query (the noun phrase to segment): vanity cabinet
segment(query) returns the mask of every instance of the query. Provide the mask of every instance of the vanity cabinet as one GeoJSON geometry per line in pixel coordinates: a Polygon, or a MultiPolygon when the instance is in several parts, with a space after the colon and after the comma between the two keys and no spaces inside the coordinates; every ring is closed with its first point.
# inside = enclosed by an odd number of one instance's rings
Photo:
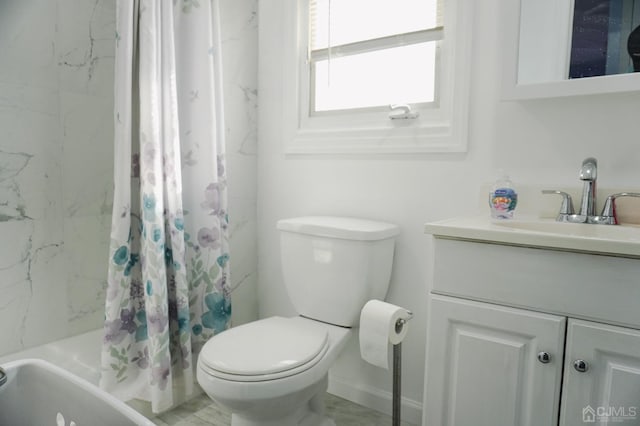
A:
{"type": "Polygon", "coordinates": [[[640,259],[596,253],[502,244],[489,241],[465,240],[457,236],[449,238],[436,235],[430,260],[432,276],[430,292],[423,414],[423,426],[575,426],[586,424],[640,426],[640,259]]]}
{"type": "Polygon", "coordinates": [[[424,424],[428,426],[544,426],[549,425],[576,426],[593,417],[600,424],[622,421],[624,425],[640,425],[640,380],[640,332],[636,330],[463,299],[434,295],[431,299],[428,348],[427,352],[424,424]]]}

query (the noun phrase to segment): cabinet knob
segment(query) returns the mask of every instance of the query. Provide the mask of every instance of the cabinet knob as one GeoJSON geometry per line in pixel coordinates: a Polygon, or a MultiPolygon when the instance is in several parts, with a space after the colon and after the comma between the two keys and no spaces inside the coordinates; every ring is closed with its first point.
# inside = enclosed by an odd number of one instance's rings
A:
{"type": "Polygon", "coordinates": [[[549,353],[542,351],[543,352],[539,352],[537,356],[538,359],[541,363],[546,364],[550,363],[551,359],[551,355],[549,353]]]}
{"type": "Polygon", "coordinates": [[[574,361],[574,369],[579,372],[586,372],[588,369],[588,364],[586,361],[579,359],[574,361]]]}

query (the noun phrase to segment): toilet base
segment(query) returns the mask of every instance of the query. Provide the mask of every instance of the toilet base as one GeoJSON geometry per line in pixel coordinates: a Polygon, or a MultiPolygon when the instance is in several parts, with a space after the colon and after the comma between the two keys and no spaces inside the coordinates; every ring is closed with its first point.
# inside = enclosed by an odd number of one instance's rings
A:
{"type": "Polygon", "coordinates": [[[289,413],[283,417],[273,418],[258,418],[258,414],[254,411],[248,416],[238,413],[232,413],[231,422],[231,426],[336,426],[335,422],[325,415],[325,407],[324,400],[328,382],[328,378],[326,374],[321,381],[313,385],[315,393],[309,400],[292,413],[289,413]]]}

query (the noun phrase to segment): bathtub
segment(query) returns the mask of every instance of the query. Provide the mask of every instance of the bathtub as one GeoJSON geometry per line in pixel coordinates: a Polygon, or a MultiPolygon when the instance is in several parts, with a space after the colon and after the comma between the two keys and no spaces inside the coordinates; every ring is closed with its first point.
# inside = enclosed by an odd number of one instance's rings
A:
{"type": "Polygon", "coordinates": [[[3,364],[2,379],[0,386],[0,424],[5,425],[39,426],[45,425],[70,426],[154,426],[156,425],[129,406],[85,380],[44,360],[36,359],[23,359],[3,364]]]}
{"type": "MultiPolygon", "coordinates": [[[[15,353],[0,357],[0,366],[12,361],[26,359],[42,359],[83,379],[96,386],[99,386],[103,329],[101,328],[86,333],[56,341],[15,353]]],[[[150,402],[139,400],[131,400],[126,403],[147,418],[152,418],[156,416],[152,411],[150,402]]],[[[188,396],[177,397],[174,406],[179,405],[203,393],[197,382],[194,387],[194,393],[188,396]]],[[[178,395],[185,395],[178,390],[178,395]]],[[[194,369],[196,364],[194,361],[194,369]]]]}
{"type": "Polygon", "coordinates": [[[29,349],[0,357],[0,365],[6,364],[7,362],[24,359],[40,359],[45,360],[85,380],[94,385],[98,386],[100,375],[102,337],[103,329],[96,330],[29,349]]]}
{"type": "MultiPolygon", "coordinates": [[[[103,329],[102,328],[85,333],[0,357],[0,366],[9,366],[14,362],[19,362],[23,360],[43,360],[96,386],[99,386],[103,329]]],[[[149,404],[143,401],[131,401],[126,403],[147,418],[153,417],[149,404]]]]}

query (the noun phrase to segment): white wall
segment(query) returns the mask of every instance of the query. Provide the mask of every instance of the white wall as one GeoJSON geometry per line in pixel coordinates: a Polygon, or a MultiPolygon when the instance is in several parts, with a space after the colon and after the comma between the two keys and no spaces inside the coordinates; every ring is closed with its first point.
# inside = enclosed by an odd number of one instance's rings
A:
{"type": "MultiPolygon", "coordinates": [[[[327,214],[359,216],[393,222],[401,226],[388,301],[411,309],[416,313],[403,348],[403,388],[409,410],[422,400],[428,281],[427,259],[431,240],[421,231],[425,222],[474,212],[478,204],[480,184],[492,181],[495,168],[506,168],[517,184],[579,187],[578,168],[585,156],[596,156],[599,161],[599,180],[602,186],[640,188],[640,149],[637,143],[640,130],[640,93],[501,103],[499,93],[501,75],[501,24],[498,20],[500,0],[485,0],[476,9],[470,106],[469,151],[462,155],[430,155],[355,157],[341,156],[285,156],[283,152],[281,88],[281,30],[275,4],[284,0],[261,0],[260,5],[259,54],[259,86],[258,227],[260,316],[295,314],[282,284],[275,222],[280,218],[311,214],[327,214]]],[[[360,360],[355,339],[331,372],[334,382],[349,384],[339,387],[352,398],[371,405],[378,403],[380,392],[391,391],[391,374],[367,365],[360,360]]]]}
{"type": "MultiPolygon", "coordinates": [[[[103,320],[113,186],[113,78],[115,21],[115,0],[25,0],[0,2],[0,185],[0,354],[9,353],[101,327],[103,320]]],[[[234,304],[233,323],[241,323],[257,317],[256,287],[257,253],[256,246],[256,174],[257,0],[221,0],[226,128],[227,132],[229,203],[231,222],[232,280],[234,304]]]]}

